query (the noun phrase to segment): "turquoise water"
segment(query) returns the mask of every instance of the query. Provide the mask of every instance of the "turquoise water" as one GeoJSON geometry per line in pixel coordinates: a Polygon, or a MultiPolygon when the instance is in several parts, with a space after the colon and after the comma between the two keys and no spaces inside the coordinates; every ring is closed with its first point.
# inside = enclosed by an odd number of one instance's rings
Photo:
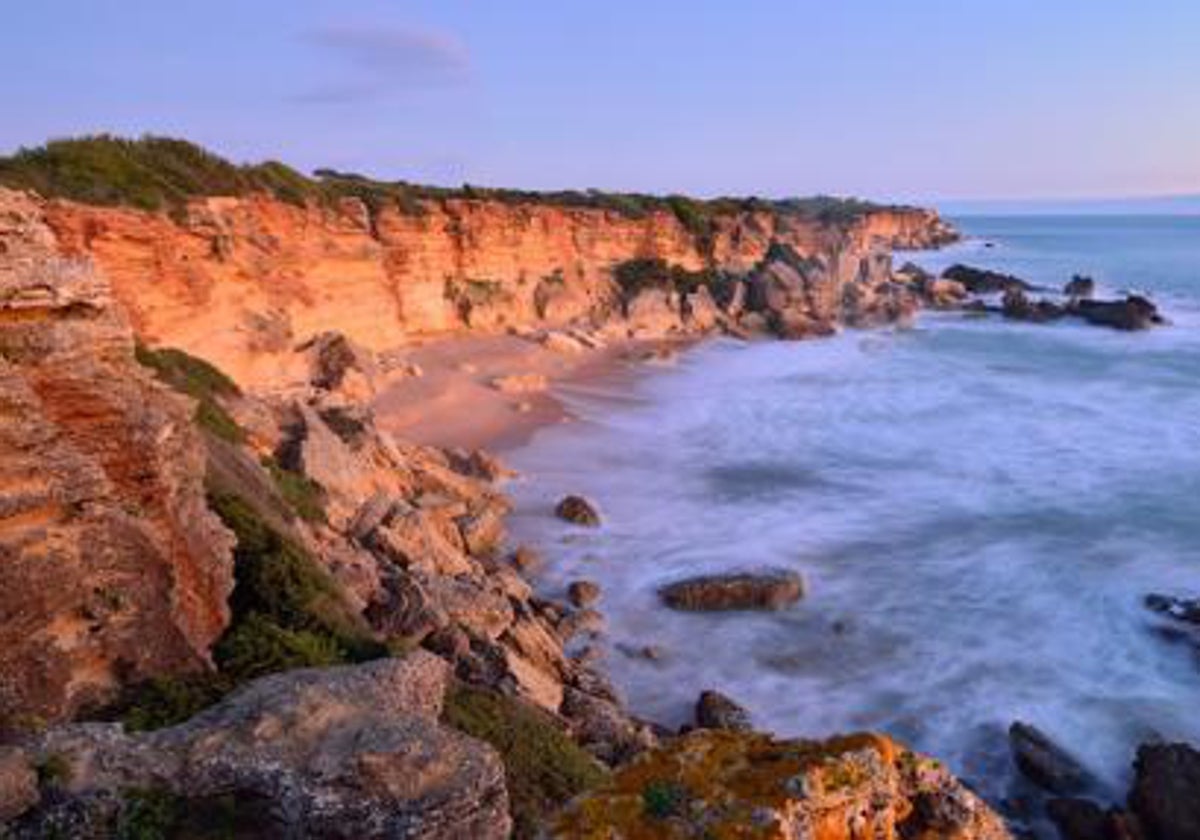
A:
{"type": "Polygon", "coordinates": [[[923,314],[911,329],[843,333],[829,340],[799,343],[715,341],[690,352],[673,368],[610,387],[602,382],[569,394],[579,422],[545,431],[509,458],[525,476],[517,485],[516,536],[543,546],[551,563],[540,584],[551,593],[582,576],[602,583],[608,668],[636,712],[670,725],[684,722],[699,691],[718,687],[747,705],[759,724],[784,734],[814,736],[861,728],[885,730],[943,759],[997,803],[1014,794],[1005,730],[1015,718],[1037,724],[1079,755],[1114,797],[1123,793],[1136,743],[1155,736],[1200,741],[1200,666],[1190,645],[1164,638],[1140,602],[1146,592],[1200,593],[1200,219],[980,218],[960,222],[973,239],[948,251],[910,257],[933,268],[959,260],[1017,273],[1038,283],[1059,287],[1076,271],[1094,275],[1105,293],[1131,287],[1153,294],[1173,324],[1154,333],[1124,334],[1068,322],[1034,326],[951,314],[923,314]],[[811,590],[799,607],[776,615],[681,615],[659,607],[654,588],[678,576],[758,565],[786,566],[804,572],[811,590]],[[582,492],[599,502],[607,523],[596,532],[571,530],[548,515],[553,501],[566,492],[582,492]],[[623,654],[624,648],[651,644],[666,652],[658,663],[623,654]]]}

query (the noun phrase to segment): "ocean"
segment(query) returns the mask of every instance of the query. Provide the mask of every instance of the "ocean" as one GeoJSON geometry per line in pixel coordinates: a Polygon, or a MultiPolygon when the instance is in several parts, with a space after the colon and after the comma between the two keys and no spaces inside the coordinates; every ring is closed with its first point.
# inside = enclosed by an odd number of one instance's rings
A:
{"type": "Polygon", "coordinates": [[[600,582],[607,621],[606,667],[635,713],[671,726],[686,722],[700,690],[719,689],[746,705],[759,725],[786,736],[820,736],[857,729],[881,730],[943,760],[991,801],[1011,804],[1018,795],[1005,732],[1015,719],[1034,723],[1079,757],[1113,799],[1124,796],[1136,745],[1151,738],[1200,740],[1200,657],[1141,604],[1147,592],[1200,596],[1200,217],[975,217],[955,220],[970,239],[942,252],[897,255],[934,269],[959,261],[1012,273],[1057,289],[1078,272],[1095,276],[1102,297],[1132,288],[1151,294],[1172,325],[1147,333],[1125,334],[1069,321],[1039,326],[953,313],[923,313],[911,328],[843,332],[834,338],[799,343],[712,341],[685,353],[675,367],[576,386],[566,394],[577,422],[546,429],[507,458],[524,476],[515,484],[514,536],[542,548],[549,562],[539,584],[552,595],[576,578],[600,582]],[[779,613],[698,615],[669,612],[656,600],[656,587],[683,575],[779,565],[802,572],[809,591],[799,606],[779,613]],[[550,515],[555,499],[576,492],[596,500],[606,523],[596,531],[571,528],[550,515]],[[663,651],[657,662],[628,653],[649,644],[663,651]]]}

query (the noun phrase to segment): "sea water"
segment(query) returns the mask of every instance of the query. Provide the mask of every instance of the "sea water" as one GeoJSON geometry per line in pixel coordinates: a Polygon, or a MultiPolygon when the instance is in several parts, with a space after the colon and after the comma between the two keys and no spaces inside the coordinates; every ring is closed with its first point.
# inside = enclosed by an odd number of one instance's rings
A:
{"type": "Polygon", "coordinates": [[[635,713],[670,726],[687,722],[699,691],[718,688],[748,707],[758,725],[788,736],[819,736],[859,729],[883,730],[943,760],[993,801],[1003,802],[1014,788],[1005,730],[1016,719],[1035,724],[1080,758],[1114,798],[1124,794],[1136,745],[1152,738],[1200,740],[1200,666],[1191,644],[1171,639],[1141,601],[1149,592],[1200,595],[1200,218],[1026,218],[959,219],[970,240],[943,252],[897,256],[937,269],[955,261],[1000,269],[1058,289],[1076,272],[1094,276],[1103,295],[1134,288],[1151,294],[1173,324],[1133,335],[1069,321],[1039,326],[953,313],[923,313],[911,328],[843,332],[834,338],[796,343],[713,341],[686,353],[672,370],[574,388],[567,395],[578,422],[545,430],[508,458],[517,469],[515,535],[542,548],[549,562],[539,584],[553,595],[574,578],[599,581],[608,625],[605,665],[635,713]],[[787,567],[805,575],[809,593],[797,607],[770,614],[683,614],[662,607],[656,587],[683,576],[759,567],[787,567]],[[604,513],[602,529],[578,529],[552,518],[553,502],[567,492],[588,495],[604,513]],[[657,661],[635,655],[645,645],[662,649],[657,661]]]}

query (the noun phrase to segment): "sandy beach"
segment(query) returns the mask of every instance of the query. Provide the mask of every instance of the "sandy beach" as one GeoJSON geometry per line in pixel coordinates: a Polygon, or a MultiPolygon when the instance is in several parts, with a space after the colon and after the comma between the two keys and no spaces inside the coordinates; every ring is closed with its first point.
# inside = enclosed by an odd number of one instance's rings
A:
{"type": "Polygon", "coordinates": [[[524,444],[539,428],[573,419],[561,396],[562,389],[600,383],[611,384],[655,364],[671,364],[676,352],[691,342],[617,341],[602,348],[567,352],[549,349],[535,341],[514,335],[448,337],[413,346],[405,358],[421,373],[392,379],[382,388],[373,407],[382,428],[403,439],[426,445],[502,451],[524,444]]]}

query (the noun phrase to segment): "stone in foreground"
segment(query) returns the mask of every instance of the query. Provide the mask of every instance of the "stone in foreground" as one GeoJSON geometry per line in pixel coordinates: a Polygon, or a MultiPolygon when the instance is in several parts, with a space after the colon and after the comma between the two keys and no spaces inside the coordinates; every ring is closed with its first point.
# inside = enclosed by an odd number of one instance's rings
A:
{"type": "Polygon", "coordinates": [[[271,821],[264,836],[323,838],[419,838],[470,837],[474,840],[507,839],[511,827],[503,766],[492,748],[438,723],[450,667],[433,655],[418,651],[403,659],[387,659],[363,665],[291,672],[255,681],[185,724],[151,733],[129,736],[119,725],[87,724],[52,729],[31,750],[39,766],[62,765],[61,783],[51,803],[12,828],[15,837],[56,836],[65,823],[71,830],[62,836],[79,836],[81,815],[98,809],[97,820],[107,819],[103,808],[132,790],[148,791],[186,801],[226,796],[258,804],[271,821]]]}
{"type": "Polygon", "coordinates": [[[1153,840],[1193,840],[1200,837],[1200,752],[1184,744],[1147,744],[1139,748],[1135,764],[1136,779],[1129,796],[1129,803],[1153,840]]]}
{"type": "Polygon", "coordinates": [[[909,751],[884,736],[864,734],[817,742],[776,740],[764,734],[698,731],[639,757],[617,774],[609,784],[569,805],[548,832],[555,838],[761,838],[767,840],[896,840],[903,838],[954,838],[958,840],[1011,840],[1001,820],[979,799],[936,762],[909,751]]]}
{"type": "Polygon", "coordinates": [[[666,606],[677,610],[702,612],[756,610],[778,610],[796,603],[804,596],[803,578],[797,573],[787,570],[768,570],[761,572],[746,572],[700,576],[675,582],[660,588],[659,594],[666,606]]]}

